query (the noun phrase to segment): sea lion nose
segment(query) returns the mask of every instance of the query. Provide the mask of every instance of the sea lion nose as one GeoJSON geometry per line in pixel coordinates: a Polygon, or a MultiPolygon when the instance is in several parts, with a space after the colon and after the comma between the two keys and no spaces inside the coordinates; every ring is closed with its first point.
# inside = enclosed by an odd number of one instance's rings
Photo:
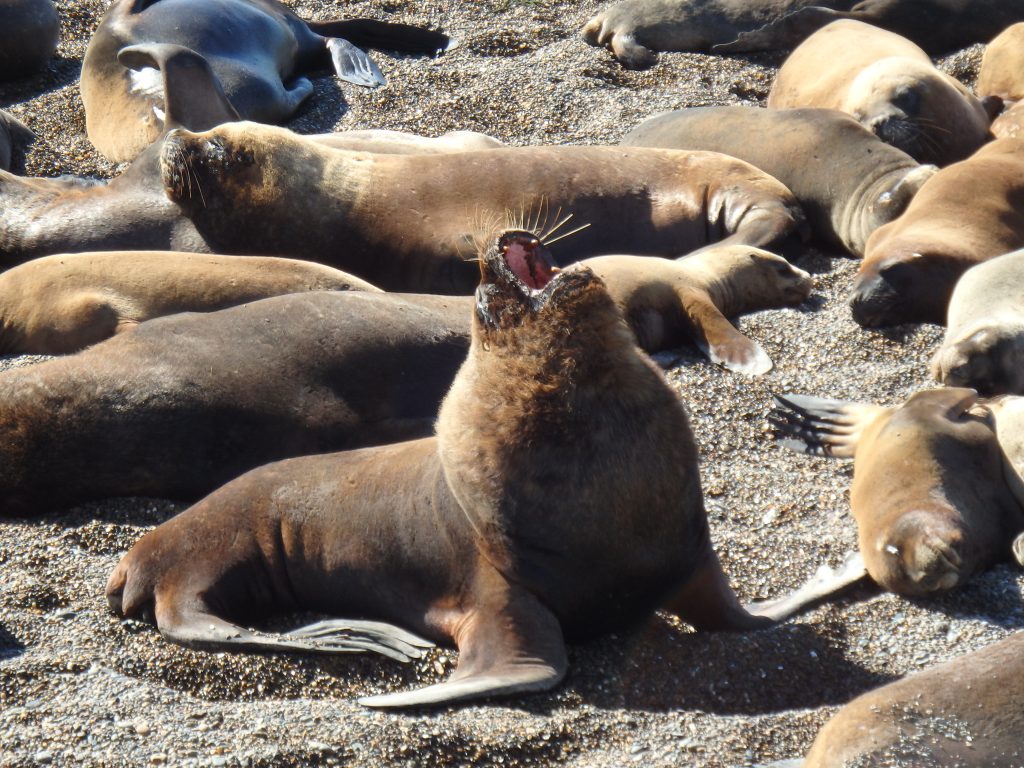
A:
{"type": "Polygon", "coordinates": [[[876,327],[885,323],[887,306],[892,302],[885,297],[890,292],[890,288],[881,276],[875,275],[858,278],[850,297],[849,303],[854,320],[863,327],[876,327]]]}

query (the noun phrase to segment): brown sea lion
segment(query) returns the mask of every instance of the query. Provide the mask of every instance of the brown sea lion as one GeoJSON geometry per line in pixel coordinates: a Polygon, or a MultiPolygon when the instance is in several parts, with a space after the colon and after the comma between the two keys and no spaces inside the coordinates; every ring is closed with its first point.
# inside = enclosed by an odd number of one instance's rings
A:
{"type": "Polygon", "coordinates": [[[1017,0],[863,0],[847,11],[826,7],[829,3],[821,3],[798,10],[758,30],[740,34],[735,42],[713,47],[715,52],[738,52],[793,48],[815,31],[837,20],[852,19],[894,32],[911,40],[931,55],[938,55],[961,49],[973,44],[987,42],[1012,23],[1024,20],[1024,6],[1017,0]]]}
{"type": "MultiPolygon", "coordinates": [[[[636,622],[662,604],[700,629],[751,629],[771,621],[745,613],[731,591],[709,541],[694,444],[684,408],[657,368],[637,350],[630,332],[601,280],[582,265],[556,273],[532,233],[504,232],[481,262],[481,281],[474,304],[471,349],[440,409],[436,437],[357,451],[283,461],[249,472],[144,536],[117,566],[106,585],[109,604],[125,616],[152,615],[163,636],[178,643],[221,649],[301,649],[326,652],[380,649],[389,654],[397,643],[389,631],[333,619],[283,635],[258,634],[235,624],[297,609],[394,622],[429,640],[455,643],[461,656],[450,680],[415,691],[366,697],[361,703],[378,708],[456,703],[475,698],[549,689],[562,680],[568,666],[563,638],[585,638],[636,622]]],[[[401,643],[399,652],[415,651],[415,643],[401,643]]]]}
{"type": "Polygon", "coordinates": [[[162,164],[167,196],[178,204],[214,250],[224,252],[269,253],[320,261],[354,273],[387,290],[418,290],[449,293],[471,292],[474,281],[474,236],[498,219],[523,219],[530,229],[545,228],[545,242],[556,242],[551,232],[571,216],[580,229],[553,249],[559,263],[566,264],[583,257],[613,253],[678,256],[716,242],[767,247],[784,239],[804,221],[798,203],[781,183],[744,162],[715,153],[615,147],[511,147],[504,150],[411,156],[357,153],[331,149],[280,128],[244,122],[225,124],[206,133],[172,132],[163,144],[162,164]]]}
{"type": "Polygon", "coordinates": [[[813,34],[792,53],[779,70],[767,100],[768,108],[818,107],[833,108],[849,113],[883,140],[903,150],[920,162],[944,165],[966,158],[990,138],[989,127],[992,115],[967,88],[935,67],[925,51],[899,35],[854,20],[842,20],[833,23],[813,34]]]}
{"type": "MultiPolygon", "coordinates": [[[[582,33],[585,40],[592,45],[607,46],[624,66],[634,68],[649,66],[657,60],[657,51],[710,51],[714,45],[733,41],[740,33],[756,29],[795,10],[813,4],[813,0],[631,0],[622,0],[605,8],[588,22],[582,33]]],[[[836,8],[849,8],[856,0],[823,0],[818,4],[836,8]]]]}
{"type": "Polygon", "coordinates": [[[401,131],[377,129],[355,130],[324,134],[318,134],[313,137],[320,143],[331,148],[390,154],[430,154],[442,152],[458,152],[501,148],[507,146],[502,142],[485,134],[472,131],[451,131],[435,137],[428,137],[401,131]]]}
{"type": "MultiPolygon", "coordinates": [[[[372,88],[383,84],[385,79],[371,59],[356,46],[380,47],[406,52],[433,54],[449,46],[448,36],[419,28],[364,19],[307,23],[277,0],[114,0],[91,39],[83,62],[81,88],[89,138],[104,155],[117,162],[130,160],[164,133],[164,78],[174,77],[190,105],[200,109],[211,77],[240,118],[279,123],[291,115],[314,90],[305,73],[332,67],[340,79],[372,88]],[[140,45],[170,48],[196,60],[193,65],[173,66],[174,72],[158,71],[153,64],[141,67],[123,59],[123,51],[140,45]]],[[[210,126],[180,122],[182,126],[198,131],[210,126]]]]}
{"type": "Polygon", "coordinates": [[[0,109],[0,170],[10,170],[14,145],[23,144],[30,142],[34,139],[34,134],[27,126],[7,111],[0,109]]]}
{"type": "Polygon", "coordinates": [[[622,145],[717,151],[747,161],[785,184],[794,194],[807,216],[813,233],[830,246],[840,246],[861,257],[867,239],[874,230],[900,215],[923,183],[937,171],[933,165],[922,166],[904,152],[881,141],[849,115],[836,110],[815,108],[772,110],[734,106],[692,108],[663,113],[644,121],[621,140],[622,145]]]}
{"type": "Polygon", "coordinates": [[[942,325],[955,283],[967,269],[978,263],[1024,246],[1024,140],[1007,138],[991,142],[967,160],[942,169],[921,188],[902,216],[875,231],[868,240],[865,257],[855,282],[851,304],[854,319],[863,326],[879,326],[907,322],[930,322],[942,325]]]}
{"type": "Polygon", "coordinates": [[[1024,22],[1014,24],[1006,28],[987,45],[982,60],[975,89],[979,96],[996,96],[1007,102],[1014,102],[1024,99],[1024,22]]]}
{"type": "Polygon", "coordinates": [[[64,354],[79,350],[154,317],[189,311],[208,312],[281,294],[327,290],[380,290],[350,275],[319,264],[269,257],[243,257],[156,251],[112,252],[53,255],[34,260],[0,274],[0,354],[64,354]]]}
{"type": "Polygon", "coordinates": [[[932,360],[931,371],[936,380],[948,386],[973,387],[983,394],[1024,394],[1024,317],[1021,300],[1024,295],[1024,249],[990,259],[967,270],[956,284],[949,303],[945,335],[942,346],[932,360]]]}
{"type": "Polygon", "coordinates": [[[1024,632],[1017,632],[987,647],[911,675],[867,693],[847,704],[822,728],[809,751],[803,768],[839,768],[856,765],[975,766],[989,768],[1017,768],[1024,764],[1024,646],[1024,632]]]}
{"type": "Polygon", "coordinates": [[[1023,562],[1016,550],[1024,527],[1024,497],[1019,473],[1024,467],[1024,456],[1018,435],[1024,426],[1023,409],[1005,401],[980,402],[974,389],[949,388],[921,391],[896,408],[791,395],[779,396],[771,420],[784,438],[781,443],[800,452],[855,459],[850,503],[858,528],[859,550],[868,574],[883,588],[900,594],[918,596],[955,587],[976,573],[1011,555],[1023,562]],[[1003,433],[1013,436],[1003,445],[1003,433]]]}
{"type": "Polygon", "coordinates": [[[58,46],[60,32],[59,18],[52,0],[0,0],[0,81],[28,74],[45,66],[58,46]]]}

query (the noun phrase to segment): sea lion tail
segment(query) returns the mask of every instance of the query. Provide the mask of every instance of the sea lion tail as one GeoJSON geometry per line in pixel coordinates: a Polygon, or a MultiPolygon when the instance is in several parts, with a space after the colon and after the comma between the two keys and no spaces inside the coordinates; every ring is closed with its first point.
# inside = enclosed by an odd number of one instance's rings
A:
{"type": "Polygon", "coordinates": [[[342,38],[361,48],[370,48],[411,54],[436,55],[455,47],[457,42],[444,33],[416,26],[368,19],[347,19],[321,22],[309,21],[307,23],[311,30],[325,38],[342,38]]]}
{"type": "Polygon", "coordinates": [[[793,394],[780,395],[774,394],[775,405],[767,419],[776,431],[776,441],[782,446],[794,451],[813,455],[843,458],[853,458],[858,440],[865,427],[879,415],[887,410],[879,406],[793,394]]]}
{"type": "Polygon", "coordinates": [[[814,32],[835,20],[846,18],[857,18],[858,15],[817,6],[809,6],[788,14],[756,30],[739,34],[734,41],[711,46],[712,53],[740,53],[760,51],[792,49],[814,32]]]}

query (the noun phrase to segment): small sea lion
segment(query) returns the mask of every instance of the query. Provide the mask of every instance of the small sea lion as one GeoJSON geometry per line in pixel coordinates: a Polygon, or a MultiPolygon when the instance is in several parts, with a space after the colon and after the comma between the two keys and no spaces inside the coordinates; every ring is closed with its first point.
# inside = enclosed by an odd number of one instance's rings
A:
{"type": "Polygon", "coordinates": [[[33,132],[23,123],[7,111],[0,109],[0,170],[9,170],[11,166],[14,146],[18,144],[26,144],[35,139],[33,132]]]}
{"type": "Polygon", "coordinates": [[[999,256],[968,269],[956,284],[949,303],[945,337],[931,364],[931,373],[935,379],[946,386],[971,387],[986,395],[1001,394],[1024,394],[1024,315],[1021,310],[1024,293],[1024,249],[999,256]]]}
{"type": "Polygon", "coordinates": [[[865,257],[856,279],[850,303],[854,319],[863,326],[873,327],[908,322],[944,323],[949,299],[960,276],[973,265],[1024,246],[1024,140],[1009,138],[988,143],[970,158],[943,169],[927,181],[899,218],[877,229],[868,240],[865,257]]]}
{"type": "Polygon", "coordinates": [[[859,551],[868,575],[883,588],[903,595],[920,596],[958,586],[974,574],[1012,555],[1022,562],[1015,548],[1024,530],[1024,496],[1019,472],[1024,468],[1024,452],[1019,445],[1024,409],[1006,401],[981,402],[973,389],[951,388],[920,391],[895,408],[792,395],[777,396],[777,407],[770,419],[783,437],[782,444],[799,452],[855,459],[850,503],[858,527],[859,551]]]}
{"type": "Polygon", "coordinates": [[[1017,632],[987,647],[921,671],[857,697],[838,712],[819,732],[803,764],[804,768],[839,768],[856,765],[982,766],[989,768],[1016,768],[1024,764],[1024,742],[1020,739],[1024,728],[1024,632],[1017,632]]]}
{"type": "Polygon", "coordinates": [[[768,108],[818,107],[833,108],[849,113],[884,141],[903,150],[920,162],[944,165],[966,158],[991,137],[989,131],[992,114],[965,86],[937,69],[925,52],[906,38],[858,21],[844,20],[832,23],[810,36],[792,53],[779,70],[767,100],[768,108]]]}
{"type": "MultiPolygon", "coordinates": [[[[382,85],[385,79],[371,59],[356,46],[381,47],[397,51],[434,54],[450,44],[448,36],[420,28],[365,19],[317,22],[306,22],[277,0],[114,0],[90,40],[83,62],[81,88],[89,138],[104,155],[117,162],[129,161],[164,133],[164,80],[173,77],[190,108],[201,109],[211,77],[240,118],[279,123],[289,117],[314,89],[305,74],[332,66],[340,79],[370,87],[382,85]],[[163,45],[197,61],[194,65],[174,66],[170,73],[161,65],[139,66],[124,57],[124,50],[141,50],[163,45]]],[[[207,128],[182,121],[180,125],[196,130],[207,128]]]]}
{"type": "Polygon", "coordinates": [[[635,623],[661,604],[699,629],[751,629],[772,622],[740,608],[710,544],[694,444],[683,405],[654,364],[641,353],[601,279],[583,265],[557,272],[532,233],[504,231],[484,257],[473,309],[471,349],[444,401],[433,438],[356,451],[288,460],[260,468],[235,480],[144,536],[116,567],[107,584],[108,602],[124,616],[151,615],[167,640],[216,649],[300,649],[325,652],[379,650],[391,655],[416,655],[407,632],[331,619],[281,636],[254,632],[235,624],[297,609],[392,622],[431,641],[454,643],[460,651],[458,666],[448,681],[418,690],[363,698],[363,705],[392,708],[455,703],[477,698],[549,689],[559,683],[568,669],[564,640],[590,637],[635,623]]]}
{"type": "Polygon", "coordinates": [[[837,20],[850,19],[888,30],[907,38],[931,55],[940,55],[990,40],[1008,26],[1024,19],[1024,6],[1017,0],[863,0],[848,11],[826,7],[827,2],[801,8],[758,30],[739,34],[737,41],[713,47],[716,53],[741,52],[792,48],[817,30],[837,20]]]}
{"type": "Polygon", "coordinates": [[[282,294],[326,290],[380,291],[373,286],[350,275],[319,264],[269,257],[224,256],[160,251],[120,252],[115,251],[56,255],[37,259],[0,273],[0,354],[64,354],[76,351],[158,316],[190,311],[207,312],[282,294]]]}
{"type": "Polygon", "coordinates": [[[474,237],[507,219],[520,219],[532,230],[543,229],[545,244],[559,243],[554,254],[561,265],[583,257],[613,253],[678,256],[717,242],[770,248],[803,225],[803,214],[792,194],[779,182],[743,161],[713,153],[641,148],[597,147],[511,147],[503,150],[410,156],[360,153],[331,149],[281,128],[244,122],[228,123],[201,134],[176,129],[165,139],[161,160],[166,191],[215,252],[269,253],[319,261],[356,274],[385,289],[469,294],[475,285],[474,237]],[[573,218],[574,236],[559,240],[552,233],[573,218]]]}
{"type": "Polygon", "coordinates": [[[793,193],[806,214],[813,233],[830,246],[839,246],[861,257],[867,239],[875,229],[899,216],[924,182],[936,172],[935,166],[920,164],[904,152],[883,142],[848,114],[832,109],[806,108],[771,110],[734,106],[692,108],[663,113],[644,121],[621,140],[622,145],[722,152],[748,162],[784,183],[793,193]]]}
{"type": "Polygon", "coordinates": [[[1024,99],[1024,22],[1014,24],[1006,28],[987,45],[982,60],[975,89],[979,96],[997,96],[1005,102],[1014,102],[1024,99]]]}
{"type": "Polygon", "coordinates": [[[0,81],[26,75],[45,66],[57,48],[60,35],[60,24],[56,8],[51,0],[0,0],[0,81]]]}
{"type": "MultiPolygon", "coordinates": [[[[716,44],[734,41],[740,33],[756,29],[797,9],[810,5],[815,0],[711,0],[622,0],[604,9],[589,21],[583,30],[583,38],[592,45],[609,47],[617,59],[626,67],[635,68],[649,66],[657,60],[657,51],[710,51],[716,44]]],[[[856,0],[823,0],[818,4],[838,8],[849,8],[856,0]]]]}

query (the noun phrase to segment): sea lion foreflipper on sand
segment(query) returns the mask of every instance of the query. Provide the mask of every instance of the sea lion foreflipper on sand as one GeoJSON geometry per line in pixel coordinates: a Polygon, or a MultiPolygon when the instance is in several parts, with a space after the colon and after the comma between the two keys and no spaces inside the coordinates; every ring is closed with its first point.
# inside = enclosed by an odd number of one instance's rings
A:
{"type": "Polygon", "coordinates": [[[339,38],[329,38],[326,43],[337,77],[341,80],[365,87],[376,88],[386,84],[386,79],[372,59],[363,51],[345,39],[339,38]]]}
{"type": "Polygon", "coordinates": [[[740,33],[734,41],[715,45],[711,49],[713,53],[744,53],[771,50],[781,50],[794,48],[809,35],[833,21],[846,18],[859,18],[858,15],[819,6],[809,6],[794,11],[758,29],[740,33]]]}
{"type": "Polygon", "coordinates": [[[745,610],[756,615],[766,615],[777,621],[781,621],[794,615],[813,605],[836,597],[851,587],[865,582],[870,576],[862,555],[858,552],[851,552],[837,570],[825,565],[821,566],[812,578],[793,592],[779,599],[754,602],[745,606],[745,610]]]}

